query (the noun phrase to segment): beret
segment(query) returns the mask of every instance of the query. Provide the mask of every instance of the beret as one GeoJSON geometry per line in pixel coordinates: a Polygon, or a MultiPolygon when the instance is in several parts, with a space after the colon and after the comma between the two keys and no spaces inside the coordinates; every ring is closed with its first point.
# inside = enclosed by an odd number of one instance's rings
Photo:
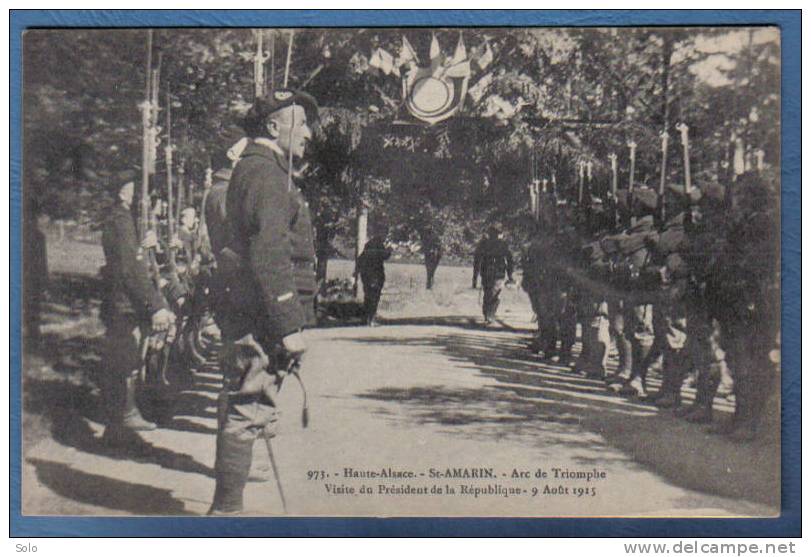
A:
{"type": "Polygon", "coordinates": [[[243,128],[250,136],[258,128],[262,127],[270,115],[286,107],[297,105],[303,107],[309,123],[313,124],[319,120],[317,100],[306,92],[290,89],[278,89],[265,96],[257,98],[243,120],[243,128]]]}

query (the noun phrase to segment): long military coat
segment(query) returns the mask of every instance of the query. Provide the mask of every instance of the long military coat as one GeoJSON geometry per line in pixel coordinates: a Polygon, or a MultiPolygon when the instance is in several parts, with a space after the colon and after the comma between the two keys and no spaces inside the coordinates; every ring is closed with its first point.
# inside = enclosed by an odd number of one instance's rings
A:
{"type": "Polygon", "coordinates": [[[315,257],[312,223],[309,207],[299,189],[293,184],[288,185],[287,166],[283,156],[266,145],[253,142],[245,150],[232,175],[226,198],[228,245],[218,260],[227,279],[227,311],[224,334],[235,339],[252,332],[260,343],[273,344],[314,321],[313,301],[316,290],[314,267],[315,257]]]}
{"type": "Polygon", "coordinates": [[[102,271],[105,289],[102,298],[102,318],[106,320],[134,313],[139,320],[148,320],[153,313],[168,306],[150,278],[145,254],[139,254],[139,243],[132,214],[129,208],[119,204],[111,211],[103,227],[102,242],[106,264],[102,271]]]}

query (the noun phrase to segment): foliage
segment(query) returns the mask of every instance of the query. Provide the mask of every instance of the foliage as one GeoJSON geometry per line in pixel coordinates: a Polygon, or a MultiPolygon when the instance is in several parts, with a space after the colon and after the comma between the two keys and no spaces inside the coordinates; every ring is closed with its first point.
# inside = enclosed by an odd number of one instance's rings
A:
{"type": "MultiPolygon", "coordinates": [[[[518,222],[526,216],[527,184],[533,177],[555,179],[560,194],[576,195],[576,161],[593,161],[595,190],[606,189],[610,179],[609,152],[619,155],[620,184],[628,183],[628,140],[638,143],[636,179],[654,186],[659,178],[661,129],[670,131],[668,180],[682,181],[681,147],[675,127],[679,121],[690,124],[691,161],[694,174],[724,180],[722,164],[733,165],[732,141],[741,142],[744,149],[764,148],[767,163],[779,165],[779,44],[768,30],[692,29],[412,29],[374,29],[304,29],[295,31],[288,84],[311,91],[323,107],[321,125],[311,146],[303,184],[312,205],[321,248],[338,236],[352,237],[354,216],[360,202],[370,206],[372,224],[386,223],[393,239],[423,241],[428,234],[440,235],[447,255],[461,257],[468,253],[487,221],[518,222]],[[470,51],[490,44],[495,60],[483,70],[475,67],[462,114],[432,127],[393,125],[402,115],[400,79],[368,66],[372,50],[381,47],[396,56],[404,35],[425,63],[433,33],[448,54],[461,36],[470,51]],[[380,151],[378,138],[385,133],[410,134],[421,147],[415,151],[380,151]]],[[[24,37],[24,161],[26,198],[32,210],[59,218],[92,219],[102,205],[104,177],[113,170],[139,165],[141,145],[139,103],[143,100],[145,83],[145,30],[101,30],[30,30],[24,37]]],[[[233,129],[253,98],[254,33],[248,29],[157,29],[153,62],[161,64],[161,103],[171,90],[175,160],[185,159],[189,178],[200,185],[210,160],[216,160],[237,136],[233,129]]],[[[288,30],[263,30],[272,58],[267,61],[268,87],[284,81],[288,30]]]]}

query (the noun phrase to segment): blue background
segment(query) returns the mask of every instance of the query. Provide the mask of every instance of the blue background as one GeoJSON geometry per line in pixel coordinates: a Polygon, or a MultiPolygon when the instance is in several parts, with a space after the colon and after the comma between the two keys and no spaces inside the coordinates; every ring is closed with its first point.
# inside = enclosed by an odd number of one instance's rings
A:
{"type": "Polygon", "coordinates": [[[11,259],[10,488],[10,535],[14,537],[58,537],[297,536],[519,536],[593,537],[625,536],[690,537],[718,536],[729,537],[797,537],[801,535],[801,183],[801,11],[657,10],[460,11],[396,10],[353,11],[147,10],[102,11],[58,10],[12,10],[10,20],[10,88],[11,259]],[[752,25],[777,24],[782,30],[782,336],[782,513],[776,519],[523,519],[485,518],[465,519],[417,518],[101,518],[26,517],[21,515],[21,276],[20,253],[21,231],[21,32],[30,27],[243,26],[247,27],[428,26],[503,26],[708,25],[752,25]]]}

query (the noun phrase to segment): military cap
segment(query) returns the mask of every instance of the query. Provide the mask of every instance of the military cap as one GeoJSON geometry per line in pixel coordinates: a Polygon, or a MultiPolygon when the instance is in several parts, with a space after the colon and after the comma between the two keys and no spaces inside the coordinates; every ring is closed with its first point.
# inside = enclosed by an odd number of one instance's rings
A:
{"type": "Polygon", "coordinates": [[[223,167],[216,171],[213,175],[213,179],[226,182],[230,181],[233,170],[229,167],[223,167]]]}
{"type": "Polygon", "coordinates": [[[257,98],[243,120],[243,128],[249,136],[256,137],[259,131],[263,130],[269,116],[287,107],[297,105],[303,107],[309,123],[313,124],[319,120],[317,101],[310,95],[305,92],[292,89],[283,88],[274,91],[263,97],[257,98]]]}
{"type": "Polygon", "coordinates": [[[646,214],[656,210],[658,203],[658,195],[656,191],[646,186],[636,187],[633,193],[633,204],[635,213],[646,214]]]}
{"type": "Polygon", "coordinates": [[[138,176],[137,172],[133,169],[126,169],[121,171],[120,171],[115,174],[115,180],[117,184],[122,186],[130,182],[134,182],[138,176]]]}
{"type": "Polygon", "coordinates": [[[127,169],[113,172],[106,177],[106,188],[112,196],[117,196],[123,186],[129,183],[134,183],[138,177],[138,173],[133,169],[127,169]]]}
{"type": "Polygon", "coordinates": [[[725,197],[725,187],[717,182],[702,181],[697,184],[698,189],[701,191],[703,198],[709,201],[720,203],[724,201],[725,197]]]}
{"type": "Polygon", "coordinates": [[[703,196],[702,190],[696,187],[691,188],[689,195],[685,193],[686,187],[682,184],[669,184],[667,187],[668,192],[672,194],[678,201],[686,205],[697,205],[703,196]]]}

